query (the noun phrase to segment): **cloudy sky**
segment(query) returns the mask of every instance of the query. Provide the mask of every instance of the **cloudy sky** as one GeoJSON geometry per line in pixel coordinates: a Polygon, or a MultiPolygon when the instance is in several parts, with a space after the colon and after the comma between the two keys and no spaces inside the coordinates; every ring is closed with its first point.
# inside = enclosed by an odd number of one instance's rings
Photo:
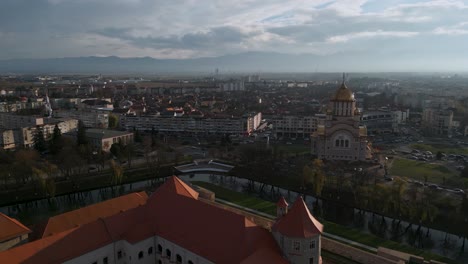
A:
{"type": "Polygon", "coordinates": [[[82,56],[105,56],[171,58],[189,58],[208,57],[254,51],[301,54],[306,53],[327,56],[334,54],[383,54],[387,57],[406,57],[418,60],[438,61],[442,68],[449,65],[453,68],[467,69],[468,60],[468,1],[438,0],[431,1],[417,0],[267,0],[238,0],[234,1],[218,0],[0,0],[0,59],[73,57],[82,56]]]}

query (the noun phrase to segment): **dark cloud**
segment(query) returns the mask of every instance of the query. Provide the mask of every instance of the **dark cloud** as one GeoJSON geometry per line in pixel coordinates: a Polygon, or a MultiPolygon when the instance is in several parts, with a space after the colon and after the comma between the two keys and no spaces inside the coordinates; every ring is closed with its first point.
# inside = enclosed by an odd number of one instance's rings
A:
{"type": "Polygon", "coordinates": [[[158,48],[170,48],[193,49],[220,47],[227,45],[233,45],[238,44],[252,36],[255,33],[245,33],[239,28],[228,26],[221,27],[216,27],[204,32],[198,32],[185,34],[181,36],[172,35],[160,37],[153,37],[149,36],[145,37],[136,37],[132,36],[132,28],[108,28],[94,32],[107,37],[116,38],[131,42],[133,44],[141,47],[158,48]]]}
{"type": "Polygon", "coordinates": [[[417,2],[410,0],[392,0],[391,4],[380,1],[339,1],[317,0],[312,3],[298,1],[268,0],[261,1],[243,0],[232,1],[214,0],[199,1],[187,0],[172,1],[166,0],[0,0],[0,59],[15,58],[62,57],[100,55],[168,57],[190,57],[213,56],[249,51],[267,51],[283,53],[304,53],[325,54],[363,52],[393,56],[410,53],[432,52],[466,54],[460,43],[468,43],[465,25],[468,9],[460,2],[445,0],[417,2]]]}

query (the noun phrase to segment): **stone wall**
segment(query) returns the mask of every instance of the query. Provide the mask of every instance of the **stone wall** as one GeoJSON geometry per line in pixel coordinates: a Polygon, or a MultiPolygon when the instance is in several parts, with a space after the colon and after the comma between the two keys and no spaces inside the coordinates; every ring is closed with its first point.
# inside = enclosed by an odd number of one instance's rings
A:
{"type": "Polygon", "coordinates": [[[0,252],[11,248],[19,245],[23,243],[27,242],[28,238],[28,234],[27,234],[13,238],[9,240],[0,242],[0,252]]]}
{"type": "Polygon", "coordinates": [[[388,259],[381,256],[358,249],[344,244],[330,239],[322,236],[322,249],[331,252],[335,254],[340,255],[360,263],[367,264],[372,264],[376,263],[383,264],[402,264],[406,263],[402,261],[397,261],[388,259]]]}

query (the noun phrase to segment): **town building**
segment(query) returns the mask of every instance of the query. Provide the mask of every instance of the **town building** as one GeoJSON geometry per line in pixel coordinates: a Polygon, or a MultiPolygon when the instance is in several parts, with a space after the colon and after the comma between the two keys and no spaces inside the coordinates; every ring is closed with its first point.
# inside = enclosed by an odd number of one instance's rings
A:
{"type": "Polygon", "coordinates": [[[396,132],[398,126],[395,119],[394,114],[390,111],[369,111],[362,114],[361,119],[361,125],[365,125],[369,134],[383,134],[396,132]]]}
{"type": "Polygon", "coordinates": [[[327,111],[326,119],[323,124],[319,124],[316,131],[312,134],[312,143],[311,141],[312,154],[321,159],[334,160],[347,160],[349,161],[370,159],[372,155],[370,145],[367,136],[367,128],[360,124],[360,115],[359,111],[356,107],[356,101],[352,92],[346,85],[343,75],[343,82],[331,100],[331,107],[327,111]]]}
{"type": "Polygon", "coordinates": [[[34,143],[34,136],[38,133],[38,129],[42,130],[45,140],[49,140],[53,134],[53,131],[56,124],[62,133],[66,133],[76,131],[78,124],[78,120],[74,119],[66,118],[61,119],[51,118],[44,118],[30,117],[30,119],[19,119],[21,122],[17,122],[15,126],[22,126],[11,129],[0,129],[0,148],[5,149],[12,149],[20,147],[28,148],[33,147],[34,143]],[[33,124],[35,123],[40,125],[27,126],[23,125],[29,124],[33,124]]]}
{"type": "Polygon", "coordinates": [[[89,109],[82,109],[78,110],[72,109],[74,110],[54,110],[54,117],[70,118],[77,119],[83,122],[83,125],[88,128],[99,128],[103,129],[108,128],[109,115],[110,111],[109,110],[89,109]]]}
{"type": "Polygon", "coordinates": [[[14,149],[16,147],[15,142],[15,138],[14,131],[12,130],[0,130],[0,148],[6,150],[10,149],[14,149]]]}
{"type": "Polygon", "coordinates": [[[120,131],[101,129],[86,129],[86,136],[92,146],[96,150],[101,150],[109,153],[111,146],[115,143],[119,143],[125,145],[133,143],[134,139],[134,135],[133,132],[120,131]]]}
{"type": "Polygon", "coordinates": [[[259,127],[262,120],[262,113],[260,112],[252,112],[254,113],[250,113],[244,116],[245,117],[247,118],[247,132],[250,133],[255,131],[259,127]]]}
{"type": "Polygon", "coordinates": [[[411,110],[407,109],[405,110],[398,110],[392,111],[394,119],[394,121],[397,125],[401,124],[405,124],[409,121],[410,111],[411,110]]]}
{"type": "Polygon", "coordinates": [[[95,214],[92,218],[87,217],[84,221],[70,219],[66,217],[62,218],[66,223],[63,227],[40,239],[8,250],[0,253],[0,263],[103,263],[107,264],[114,263],[122,264],[141,263],[155,264],[180,263],[194,264],[215,263],[238,264],[278,263],[317,264],[321,263],[320,249],[323,226],[312,216],[301,197],[296,200],[290,210],[284,204],[277,210],[282,212],[271,227],[272,231],[253,222],[251,218],[231,209],[200,197],[198,192],[173,175],[148,198],[137,199],[139,203],[146,199],[142,205],[116,212],[111,215],[102,214],[95,208],[81,214],[74,211],[73,216],[95,214]],[[67,219],[74,223],[69,224],[67,219]]]}
{"type": "Polygon", "coordinates": [[[43,117],[28,115],[20,115],[13,113],[0,113],[0,128],[7,129],[14,129],[26,127],[30,127],[42,125],[44,124],[44,119],[43,117]]]}
{"type": "Polygon", "coordinates": [[[432,108],[427,108],[423,110],[421,126],[423,133],[429,136],[452,136],[453,118],[453,112],[449,110],[436,109],[432,108]]]}
{"type": "MultiPolygon", "coordinates": [[[[31,232],[31,230],[25,226],[15,219],[9,217],[2,213],[0,213],[0,252],[19,245],[24,243],[28,241],[28,236],[31,232]]],[[[12,263],[10,262],[0,262],[3,263],[12,263]]]]}
{"type": "Polygon", "coordinates": [[[164,133],[183,133],[206,134],[219,134],[242,135],[256,130],[260,124],[262,117],[261,113],[248,114],[240,117],[226,116],[221,116],[221,115],[210,117],[186,115],[177,116],[173,113],[168,116],[162,115],[144,115],[140,116],[128,115],[120,115],[119,124],[121,128],[130,131],[138,130],[141,131],[158,131],[164,133]]]}
{"type": "Polygon", "coordinates": [[[273,116],[270,120],[273,128],[273,132],[276,137],[301,138],[309,138],[311,134],[315,132],[319,123],[325,119],[325,115],[317,114],[312,116],[288,115],[277,115],[273,116]]]}

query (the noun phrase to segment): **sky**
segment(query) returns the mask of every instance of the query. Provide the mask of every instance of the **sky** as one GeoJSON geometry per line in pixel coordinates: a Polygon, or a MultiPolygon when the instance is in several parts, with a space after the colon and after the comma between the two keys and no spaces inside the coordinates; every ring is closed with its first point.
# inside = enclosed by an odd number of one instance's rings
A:
{"type": "Polygon", "coordinates": [[[437,63],[441,68],[460,69],[468,70],[468,1],[448,0],[335,0],[239,0],[233,1],[217,0],[0,0],[0,59],[37,58],[51,58],[93,56],[143,57],[183,59],[220,56],[248,52],[272,52],[290,54],[312,54],[326,57],[335,54],[345,54],[349,57],[354,54],[367,54],[368,59],[384,60],[398,58],[400,63],[437,63]]]}

